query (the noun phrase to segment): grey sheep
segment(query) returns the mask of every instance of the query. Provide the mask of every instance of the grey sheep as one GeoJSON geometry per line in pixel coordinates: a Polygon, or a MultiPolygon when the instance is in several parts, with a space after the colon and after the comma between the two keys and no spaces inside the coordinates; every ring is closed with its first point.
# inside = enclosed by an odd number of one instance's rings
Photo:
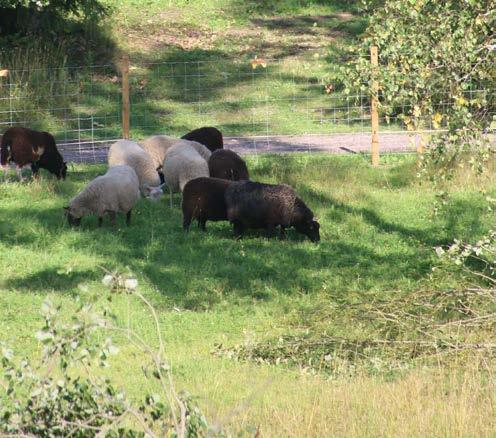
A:
{"type": "Polygon", "coordinates": [[[132,209],[140,198],[139,181],[135,171],[130,166],[124,165],[109,167],[106,174],[99,176],[94,179],[77,195],[72,199],[67,207],[64,207],[69,224],[73,226],[80,226],[82,216],[95,215],[98,217],[98,227],[102,225],[103,217],[106,212],[109,216],[111,224],[115,225],[116,212],[126,213],[126,224],[130,225],[131,213],[132,209]]]}
{"type": "Polygon", "coordinates": [[[183,143],[185,141],[180,141],[173,146],[167,151],[163,165],[164,178],[170,194],[170,205],[172,208],[172,193],[182,191],[187,182],[198,177],[209,177],[209,171],[207,162],[197,151],[193,146],[183,143]]]}
{"type": "Polygon", "coordinates": [[[233,224],[235,236],[240,239],[245,228],[265,228],[271,236],[274,232],[276,227],[280,225],[280,239],[285,238],[285,228],[294,226],[297,231],[309,237],[312,242],[320,241],[319,224],[314,218],[313,213],[297,195],[293,188],[287,185],[274,185],[248,181],[240,181],[232,182],[225,192],[225,197],[228,220],[233,224]]]}
{"type": "Polygon", "coordinates": [[[153,198],[159,197],[160,193],[155,193],[160,191],[159,187],[161,183],[160,178],[152,159],[149,154],[134,141],[126,140],[119,140],[110,147],[108,155],[108,163],[110,167],[120,165],[127,165],[133,168],[139,180],[139,186],[141,193],[145,196],[149,196],[153,198]]]}

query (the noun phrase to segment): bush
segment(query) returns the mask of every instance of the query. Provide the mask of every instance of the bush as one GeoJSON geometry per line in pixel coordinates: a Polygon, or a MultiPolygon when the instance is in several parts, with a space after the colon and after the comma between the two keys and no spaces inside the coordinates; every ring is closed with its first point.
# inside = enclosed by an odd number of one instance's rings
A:
{"type": "Polygon", "coordinates": [[[115,273],[107,273],[103,282],[111,289],[105,295],[104,305],[95,298],[85,302],[78,300],[77,308],[71,318],[62,318],[61,309],[48,300],[42,304],[42,313],[45,324],[35,335],[43,347],[41,362],[34,363],[27,359],[16,359],[11,349],[4,345],[0,348],[3,373],[0,382],[5,389],[5,396],[0,409],[0,433],[16,436],[60,437],[65,436],[85,437],[102,436],[108,437],[173,436],[179,437],[212,435],[205,419],[191,397],[175,391],[170,368],[163,357],[164,348],[155,311],[145,298],[136,291],[137,280],[115,273]],[[109,366],[108,358],[118,352],[109,335],[122,332],[143,354],[144,362],[149,362],[145,376],[158,382],[156,394],[144,394],[142,401],[137,403],[129,399],[124,392],[114,387],[111,381],[95,369],[109,366]],[[137,334],[115,324],[110,307],[112,293],[129,293],[141,300],[148,309],[156,324],[159,343],[158,350],[145,344],[137,334]],[[104,341],[99,341],[102,331],[106,336],[104,341]]]}

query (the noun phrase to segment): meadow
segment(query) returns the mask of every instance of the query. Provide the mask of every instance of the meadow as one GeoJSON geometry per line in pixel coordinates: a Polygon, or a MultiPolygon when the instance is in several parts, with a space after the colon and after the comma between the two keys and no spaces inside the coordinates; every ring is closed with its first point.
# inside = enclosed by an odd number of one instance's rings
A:
{"type": "MultiPolygon", "coordinates": [[[[495,171],[477,180],[463,171],[450,184],[451,200],[435,214],[433,208],[437,191],[428,181],[418,180],[416,161],[412,156],[385,156],[379,168],[371,168],[364,157],[314,154],[248,156],[248,164],[254,180],[292,184],[321,222],[321,242],[315,245],[293,231],[284,242],[253,231],[237,242],[228,223],[207,223],[206,234],[193,227],[188,235],[181,228],[180,196],[175,195],[175,208],[169,209],[167,199],[156,204],[142,198],[135,210],[131,227],[126,227],[121,217],[115,230],[107,223],[98,230],[95,217],[84,219],[81,229],[68,228],[61,208],[93,177],[104,172],[104,166],[74,165],[66,181],[58,182],[45,173],[40,181],[17,183],[13,178],[0,184],[0,329],[3,341],[22,355],[37,358],[39,346],[33,333],[44,324],[38,310],[47,296],[69,316],[77,298],[102,293],[105,270],[134,273],[140,292],[156,307],[176,385],[195,395],[208,420],[232,433],[251,434],[258,428],[263,436],[494,436],[495,419],[493,360],[489,351],[462,347],[492,340],[494,317],[472,325],[473,315],[495,315],[494,301],[469,291],[482,284],[437,257],[435,247],[450,244],[455,238],[474,242],[494,225],[494,212],[488,211],[485,196],[496,196],[495,171]]],[[[141,375],[142,359],[124,337],[115,339],[121,350],[106,372],[116,384],[137,398],[149,384],[141,375]]],[[[111,304],[121,324],[130,326],[152,344],[156,342],[152,321],[140,302],[129,296],[116,296],[111,304]]]]}

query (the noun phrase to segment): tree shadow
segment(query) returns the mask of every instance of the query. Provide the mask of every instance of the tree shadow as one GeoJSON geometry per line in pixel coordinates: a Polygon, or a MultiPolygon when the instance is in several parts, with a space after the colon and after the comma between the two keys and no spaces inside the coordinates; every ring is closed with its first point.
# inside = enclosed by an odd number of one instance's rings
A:
{"type": "Polygon", "coordinates": [[[365,30],[367,22],[364,18],[355,15],[332,14],[328,15],[309,15],[307,16],[285,17],[256,18],[251,20],[252,24],[272,30],[280,30],[287,34],[298,35],[311,35],[332,38],[337,36],[354,37],[362,34],[365,30]]]}
{"type": "Polygon", "coordinates": [[[71,271],[54,268],[47,268],[22,277],[9,278],[1,282],[3,288],[13,289],[30,292],[37,292],[44,291],[44,293],[50,291],[69,293],[73,295],[77,295],[77,285],[97,279],[95,270],[83,270],[71,271]]]}
{"type": "MultiPolygon", "coordinates": [[[[427,280],[437,260],[432,247],[448,243],[464,229],[471,239],[484,232],[483,209],[477,200],[461,199],[439,219],[423,228],[403,224],[398,220],[385,218],[371,206],[365,192],[358,206],[342,202],[326,192],[314,189],[312,172],[303,183],[297,172],[300,162],[285,155],[276,161],[262,160],[253,168],[255,177],[263,175],[293,185],[304,200],[321,218],[321,242],[315,245],[293,230],[289,230],[287,242],[266,238],[263,231],[250,231],[240,242],[234,239],[231,226],[226,222],[208,223],[206,234],[193,227],[188,235],[181,228],[180,195],[175,196],[175,208],[169,209],[167,199],[156,204],[142,199],[135,208],[131,227],[125,227],[122,217],[116,230],[107,225],[102,229],[96,228],[96,218],[85,219],[81,228],[75,231],[66,225],[62,211],[62,199],[56,198],[55,204],[45,208],[36,205],[3,209],[0,219],[0,242],[8,249],[10,245],[23,248],[23,253],[39,257],[40,247],[47,254],[57,254],[57,267],[46,267],[46,260],[39,260],[39,272],[7,276],[3,282],[7,287],[42,293],[54,290],[76,294],[78,284],[85,281],[97,281],[102,274],[99,265],[111,270],[125,271],[129,268],[146,287],[159,293],[149,294],[158,308],[169,308],[173,305],[200,310],[212,308],[224,302],[250,302],[254,300],[273,300],[280,296],[296,296],[326,292],[338,295],[359,291],[365,295],[370,291],[414,288],[417,282],[427,280]],[[90,268],[68,271],[66,267],[77,257],[95,261],[90,268]],[[352,229],[354,224],[359,227],[356,233],[352,229]],[[350,233],[342,233],[348,226],[350,233]],[[358,234],[364,232],[363,240],[358,234]]],[[[329,164],[331,177],[341,180],[346,177],[349,167],[357,164],[353,158],[347,165],[329,164]]],[[[93,177],[100,167],[83,171],[76,179],[93,177]]],[[[331,179],[326,185],[333,187],[331,179]]]]}
{"type": "Polygon", "coordinates": [[[356,12],[363,3],[359,0],[304,0],[296,2],[292,0],[284,0],[276,2],[252,0],[247,0],[240,2],[235,2],[233,7],[239,9],[241,6],[246,11],[250,13],[268,14],[272,14],[288,10],[292,11],[296,8],[302,8],[314,6],[330,6],[334,8],[338,11],[349,12],[356,12]]]}

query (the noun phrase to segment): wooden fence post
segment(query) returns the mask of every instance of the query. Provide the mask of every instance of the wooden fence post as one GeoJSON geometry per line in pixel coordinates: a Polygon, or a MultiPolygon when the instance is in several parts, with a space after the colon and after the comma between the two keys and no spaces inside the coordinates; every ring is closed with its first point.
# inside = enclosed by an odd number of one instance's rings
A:
{"type": "Polygon", "coordinates": [[[377,79],[378,57],[378,50],[377,46],[371,46],[370,51],[372,70],[372,88],[371,105],[372,143],[371,150],[372,166],[379,166],[379,127],[378,98],[379,84],[377,79]]]}
{"type": "Polygon", "coordinates": [[[125,54],[122,58],[121,63],[122,87],[122,135],[124,139],[130,139],[130,116],[129,75],[129,55],[125,54]]]}

